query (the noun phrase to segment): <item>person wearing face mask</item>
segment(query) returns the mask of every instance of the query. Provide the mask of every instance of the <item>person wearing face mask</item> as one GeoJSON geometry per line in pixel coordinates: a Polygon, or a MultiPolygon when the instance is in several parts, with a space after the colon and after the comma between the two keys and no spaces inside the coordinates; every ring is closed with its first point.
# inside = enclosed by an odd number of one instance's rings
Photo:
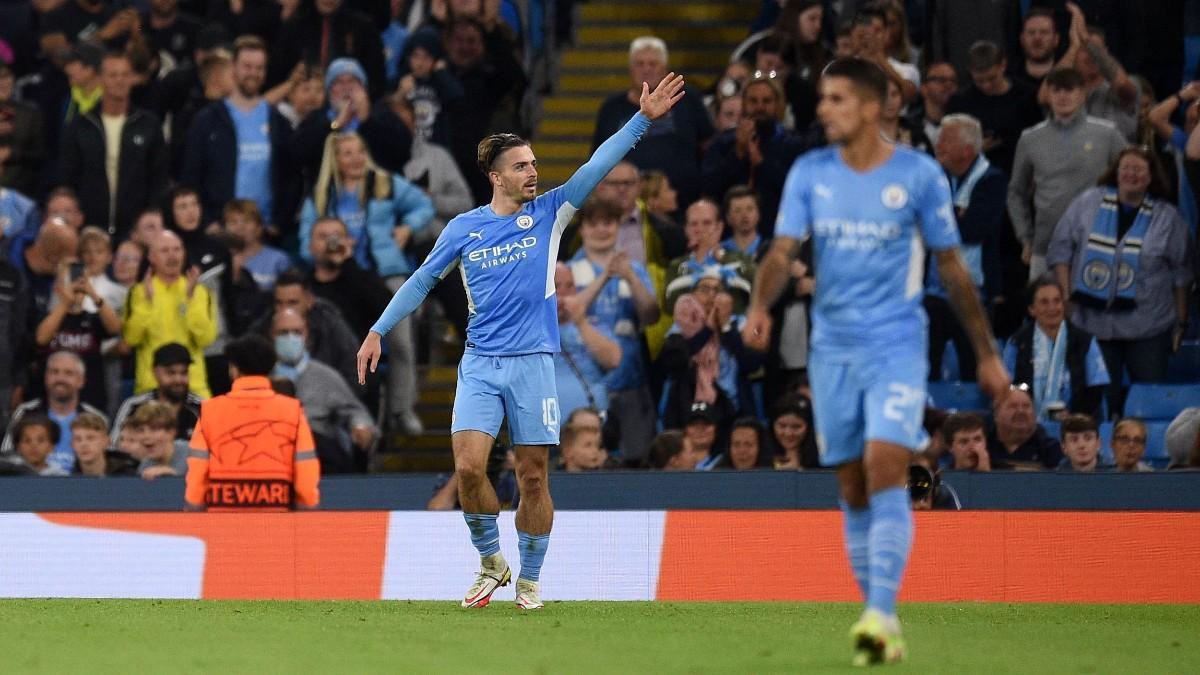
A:
{"type": "Polygon", "coordinates": [[[297,398],[301,401],[313,432],[322,469],[326,474],[366,469],[366,455],[380,434],[368,410],[357,398],[345,381],[336,370],[310,357],[307,347],[308,325],[303,315],[291,308],[275,314],[271,332],[278,361],[271,375],[288,379],[294,383],[297,398]]]}

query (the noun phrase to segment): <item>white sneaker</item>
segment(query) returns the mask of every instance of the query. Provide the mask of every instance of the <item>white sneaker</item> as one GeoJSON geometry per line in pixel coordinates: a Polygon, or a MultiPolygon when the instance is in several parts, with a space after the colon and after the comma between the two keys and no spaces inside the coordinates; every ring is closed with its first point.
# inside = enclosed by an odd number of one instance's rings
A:
{"type": "Polygon", "coordinates": [[[461,602],[462,608],[482,608],[488,605],[493,594],[498,588],[509,585],[511,579],[511,570],[501,555],[497,554],[484,560],[475,582],[461,602]]]}
{"type": "Polygon", "coordinates": [[[534,610],[544,608],[544,604],[540,599],[539,582],[530,581],[525,579],[518,578],[517,583],[517,588],[516,603],[519,608],[526,610],[534,610]]]}

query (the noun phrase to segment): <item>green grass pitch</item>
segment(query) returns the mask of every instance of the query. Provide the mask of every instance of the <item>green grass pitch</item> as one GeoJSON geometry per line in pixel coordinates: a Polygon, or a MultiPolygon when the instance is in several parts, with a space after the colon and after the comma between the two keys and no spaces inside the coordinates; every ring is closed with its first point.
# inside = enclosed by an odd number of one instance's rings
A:
{"type": "MultiPolygon", "coordinates": [[[[808,603],[658,603],[550,602],[544,611],[522,615],[510,601],[497,600],[487,609],[468,611],[448,602],[294,602],[63,600],[0,600],[0,672],[97,673],[284,673],[823,673],[852,672],[847,631],[860,609],[855,605],[808,603]]],[[[1200,606],[1163,606],[952,604],[907,604],[900,608],[911,653],[908,663],[886,671],[928,673],[1200,673],[1200,606]]]]}

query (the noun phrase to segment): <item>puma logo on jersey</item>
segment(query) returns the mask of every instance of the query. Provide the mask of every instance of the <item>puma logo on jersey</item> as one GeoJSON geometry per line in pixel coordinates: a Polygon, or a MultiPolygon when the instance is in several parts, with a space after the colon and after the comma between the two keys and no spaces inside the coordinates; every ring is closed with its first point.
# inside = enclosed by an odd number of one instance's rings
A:
{"type": "Polygon", "coordinates": [[[483,229],[475,232],[468,232],[469,237],[473,237],[479,239],[481,242],[482,240],[483,229]]]}

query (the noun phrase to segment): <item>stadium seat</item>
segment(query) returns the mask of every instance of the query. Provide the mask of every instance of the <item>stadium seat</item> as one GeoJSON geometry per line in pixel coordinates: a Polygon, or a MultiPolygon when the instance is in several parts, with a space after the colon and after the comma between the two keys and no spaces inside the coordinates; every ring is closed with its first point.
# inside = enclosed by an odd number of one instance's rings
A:
{"type": "Polygon", "coordinates": [[[1133,383],[1130,388],[1123,414],[1145,420],[1171,420],[1187,407],[1200,406],[1200,384],[1159,384],[1133,383]]]}
{"type": "Polygon", "coordinates": [[[1100,450],[1100,457],[1103,464],[1111,465],[1115,463],[1112,447],[1112,440],[1114,423],[1110,422],[1102,422],[1099,427],[1099,433],[1101,445],[1100,450]]]}
{"type": "Polygon", "coordinates": [[[1171,356],[1168,364],[1167,381],[1171,383],[1200,383],[1200,341],[1190,340],[1184,342],[1176,353],[1171,356]]]}
{"type": "Polygon", "coordinates": [[[948,410],[967,410],[986,411],[989,407],[988,400],[976,383],[972,382],[928,382],[927,391],[935,407],[948,410]]]}
{"type": "Polygon", "coordinates": [[[1147,441],[1146,450],[1143,460],[1156,469],[1166,469],[1170,459],[1167,452],[1165,440],[1166,431],[1170,421],[1147,421],[1147,441]]]}

